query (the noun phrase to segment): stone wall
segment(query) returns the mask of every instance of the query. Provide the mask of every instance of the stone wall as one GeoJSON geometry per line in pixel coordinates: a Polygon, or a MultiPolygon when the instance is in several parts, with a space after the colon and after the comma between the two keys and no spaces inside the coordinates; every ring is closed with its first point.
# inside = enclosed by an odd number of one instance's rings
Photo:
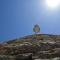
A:
{"type": "Polygon", "coordinates": [[[15,60],[15,57],[13,56],[1,55],[0,56],[0,60],[15,60]]]}
{"type": "Polygon", "coordinates": [[[4,55],[0,55],[0,60],[32,60],[32,54],[19,54],[21,55],[12,56],[4,55]]]}

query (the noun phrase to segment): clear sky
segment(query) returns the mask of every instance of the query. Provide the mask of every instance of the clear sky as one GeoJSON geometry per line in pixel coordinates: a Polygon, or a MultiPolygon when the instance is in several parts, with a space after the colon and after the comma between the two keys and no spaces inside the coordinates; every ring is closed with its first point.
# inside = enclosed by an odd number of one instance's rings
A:
{"type": "Polygon", "coordinates": [[[47,8],[47,5],[46,7],[44,1],[46,0],[0,0],[0,42],[2,42],[8,40],[22,37],[28,35],[34,34],[33,30],[32,30],[34,25],[37,24],[39,25],[41,29],[40,33],[47,34],[55,34],[60,35],[60,8],[52,9],[47,8]]]}

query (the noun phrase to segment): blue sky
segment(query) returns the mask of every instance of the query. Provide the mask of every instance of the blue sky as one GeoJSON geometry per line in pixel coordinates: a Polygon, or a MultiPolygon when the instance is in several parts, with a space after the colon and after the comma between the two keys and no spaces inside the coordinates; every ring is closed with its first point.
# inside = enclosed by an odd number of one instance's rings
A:
{"type": "Polygon", "coordinates": [[[0,42],[3,42],[4,41],[13,39],[22,37],[28,35],[34,34],[33,30],[32,30],[35,24],[38,24],[39,25],[41,29],[40,33],[45,34],[55,34],[59,35],[60,33],[60,9],[59,8],[53,9],[45,8],[48,7],[44,5],[44,0],[0,0],[0,42]]]}

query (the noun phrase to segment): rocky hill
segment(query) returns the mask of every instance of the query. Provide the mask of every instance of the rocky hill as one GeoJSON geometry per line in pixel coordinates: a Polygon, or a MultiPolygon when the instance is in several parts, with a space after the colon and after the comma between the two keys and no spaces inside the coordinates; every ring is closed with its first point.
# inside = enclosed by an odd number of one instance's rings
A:
{"type": "Polygon", "coordinates": [[[60,52],[59,54],[60,50],[60,35],[56,35],[42,34],[34,34],[36,35],[31,35],[20,38],[12,40],[10,40],[6,42],[5,43],[5,44],[0,45],[0,55],[15,55],[28,53],[32,53],[34,57],[35,56],[39,56],[37,57],[42,58],[56,57],[60,57],[60,52]]]}

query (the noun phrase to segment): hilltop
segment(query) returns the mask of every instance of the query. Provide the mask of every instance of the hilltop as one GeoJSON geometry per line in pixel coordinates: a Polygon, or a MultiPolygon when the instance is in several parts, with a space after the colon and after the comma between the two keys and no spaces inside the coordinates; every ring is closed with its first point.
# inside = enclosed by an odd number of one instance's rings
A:
{"type": "Polygon", "coordinates": [[[13,43],[19,44],[25,42],[33,42],[41,40],[45,40],[48,41],[46,40],[55,41],[60,41],[60,35],[56,35],[46,34],[33,34],[35,35],[30,35],[19,38],[12,40],[7,41],[6,43],[9,44],[15,44],[13,43]]]}

